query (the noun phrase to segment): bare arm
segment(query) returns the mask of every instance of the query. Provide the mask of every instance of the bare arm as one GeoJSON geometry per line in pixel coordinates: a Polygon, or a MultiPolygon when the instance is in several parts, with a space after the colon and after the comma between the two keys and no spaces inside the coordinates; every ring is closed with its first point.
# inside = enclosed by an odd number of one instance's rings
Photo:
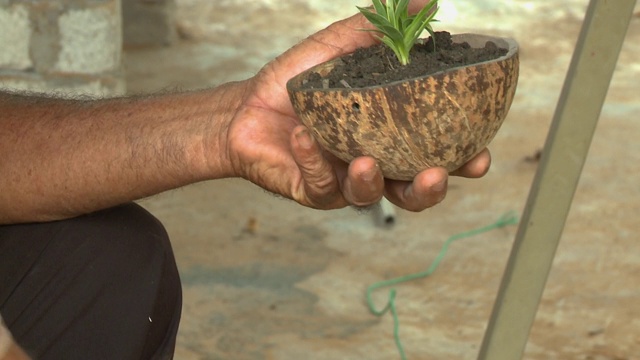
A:
{"type": "Polygon", "coordinates": [[[14,94],[0,93],[0,223],[54,220],[74,216],[147,196],[205,179],[228,176],[230,171],[225,150],[226,129],[232,113],[239,107],[243,83],[231,83],[213,90],[138,98],[99,100],[68,100],[29,97],[14,94]],[[213,152],[217,156],[206,156],[213,152]]]}
{"type": "MultiPolygon", "coordinates": [[[[71,217],[141,198],[202,180],[238,176],[308,207],[331,209],[350,205],[365,206],[375,203],[384,195],[397,206],[414,211],[420,211],[441,202],[446,195],[448,174],[444,168],[425,169],[410,182],[384,180],[375,158],[360,157],[347,164],[325,154],[297,118],[290,103],[285,86],[288,79],[311,66],[376,42],[371,33],[360,31],[367,24],[363,16],[358,15],[335,23],[300,43],[267,65],[253,78],[204,91],[139,98],[90,101],[36,98],[0,93],[0,223],[46,221],[71,217]]],[[[490,154],[485,150],[456,172],[460,176],[481,177],[489,170],[490,154]]]]}

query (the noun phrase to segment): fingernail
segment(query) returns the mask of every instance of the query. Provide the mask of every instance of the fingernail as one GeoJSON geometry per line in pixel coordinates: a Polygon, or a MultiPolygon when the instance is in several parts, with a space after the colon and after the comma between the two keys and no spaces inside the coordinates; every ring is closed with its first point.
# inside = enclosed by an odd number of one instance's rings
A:
{"type": "Polygon", "coordinates": [[[446,178],[442,180],[432,185],[431,185],[430,189],[435,192],[441,192],[445,190],[447,186],[447,180],[446,178]]]}
{"type": "Polygon", "coordinates": [[[377,165],[373,168],[363,172],[361,176],[364,181],[367,182],[372,182],[377,175],[378,171],[378,167],[377,165]]]}
{"type": "Polygon", "coordinates": [[[304,149],[311,149],[313,145],[313,140],[307,129],[304,129],[296,133],[296,139],[299,145],[304,149]]]}

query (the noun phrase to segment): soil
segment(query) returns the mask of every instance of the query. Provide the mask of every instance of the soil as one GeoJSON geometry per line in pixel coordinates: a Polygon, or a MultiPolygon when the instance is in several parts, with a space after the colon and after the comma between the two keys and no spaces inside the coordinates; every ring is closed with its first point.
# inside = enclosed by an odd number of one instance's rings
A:
{"type": "Polygon", "coordinates": [[[304,84],[304,88],[326,88],[326,79],[329,80],[328,88],[358,88],[383,84],[423,76],[450,68],[473,64],[494,59],[507,54],[507,49],[500,48],[493,42],[487,42],[483,48],[473,48],[467,43],[454,43],[449,32],[443,31],[435,33],[435,49],[432,37],[419,40],[412,49],[410,55],[410,63],[405,66],[401,65],[393,51],[383,44],[379,44],[366,48],[359,48],[352,54],[342,57],[343,63],[338,65],[324,78],[317,72],[312,73],[304,84]]]}

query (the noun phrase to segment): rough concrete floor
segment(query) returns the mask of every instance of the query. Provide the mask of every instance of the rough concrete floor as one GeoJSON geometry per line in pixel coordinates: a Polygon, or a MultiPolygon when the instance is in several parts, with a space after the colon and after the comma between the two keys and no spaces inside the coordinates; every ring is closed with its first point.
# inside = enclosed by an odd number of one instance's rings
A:
{"type": "MultiPolygon", "coordinates": [[[[142,203],[163,221],[172,237],[184,287],[183,319],[178,339],[177,359],[399,359],[393,340],[391,316],[377,318],[369,313],[363,299],[366,286],[381,280],[427,269],[449,235],[490,224],[507,211],[522,211],[537,164],[525,160],[542,147],[588,1],[541,2],[460,0],[444,3],[437,29],[455,32],[480,32],[515,37],[521,44],[521,77],[516,99],[505,124],[491,146],[494,162],[491,172],[481,180],[452,179],[448,197],[441,205],[419,214],[399,212],[396,225],[390,228],[376,227],[372,215],[347,209],[327,212],[306,209],[273,196],[244,181],[230,180],[202,183],[146,200],[142,203]]],[[[640,359],[640,249],[638,238],[640,206],[640,122],[636,121],[640,110],[640,17],[634,17],[620,60],[534,327],[526,352],[525,359],[640,359]]],[[[326,1],[234,1],[178,0],[178,26],[184,39],[173,47],[127,50],[126,61],[129,90],[137,93],[169,88],[196,88],[249,77],[267,61],[321,26],[353,12],[354,1],[329,6],[326,1]]],[[[396,287],[401,336],[409,359],[474,359],[477,353],[517,227],[510,226],[455,243],[433,276],[396,287]]],[[[374,298],[381,307],[388,292],[380,290],[374,298]]]]}

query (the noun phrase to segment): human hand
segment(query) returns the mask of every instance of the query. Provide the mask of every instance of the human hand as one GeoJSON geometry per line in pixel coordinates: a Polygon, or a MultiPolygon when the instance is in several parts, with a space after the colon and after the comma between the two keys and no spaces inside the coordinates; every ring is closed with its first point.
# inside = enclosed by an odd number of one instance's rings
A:
{"type": "MultiPolygon", "coordinates": [[[[359,14],[334,24],[310,37],[265,66],[257,75],[245,83],[243,104],[236,113],[228,128],[227,143],[230,161],[235,173],[268,190],[292,199],[306,206],[322,209],[340,208],[348,205],[367,206],[376,203],[383,195],[396,205],[407,210],[420,211],[435,205],[444,199],[447,189],[448,174],[444,168],[433,168],[422,171],[410,182],[384,179],[374,159],[370,157],[359,157],[348,165],[322,150],[296,116],[291,105],[286,88],[286,82],[292,77],[317,64],[354,51],[358,48],[373,45],[378,41],[372,33],[360,30],[371,25],[359,14]]],[[[451,175],[474,178],[483,176],[489,169],[491,159],[487,149],[451,175]]]]}

